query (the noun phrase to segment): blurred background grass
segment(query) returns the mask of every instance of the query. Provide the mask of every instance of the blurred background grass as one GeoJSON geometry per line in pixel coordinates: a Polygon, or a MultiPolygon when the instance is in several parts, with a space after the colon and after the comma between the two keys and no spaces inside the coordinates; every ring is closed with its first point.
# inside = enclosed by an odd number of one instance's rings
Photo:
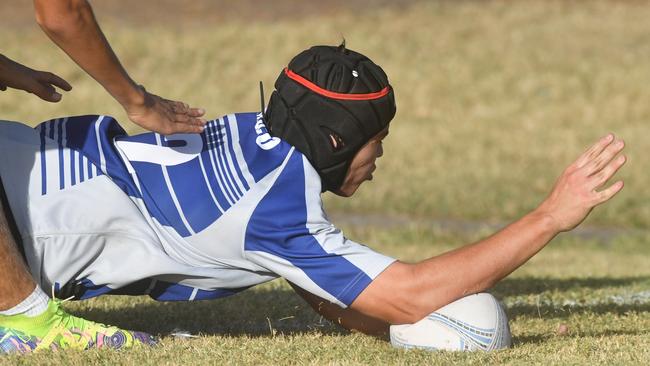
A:
{"type": "MultiPolygon", "coordinates": [[[[236,111],[259,110],[258,80],[264,81],[268,94],[279,71],[296,53],[314,44],[338,44],[344,36],[349,47],[367,54],[385,68],[396,91],[398,110],[374,181],[364,186],[353,200],[327,197],[328,209],[341,212],[402,214],[419,217],[507,221],[533,208],[544,197],[559,172],[590,143],[607,132],[613,131],[628,142],[629,163],[620,175],[628,185],[620,195],[590,218],[587,224],[644,228],[650,225],[650,193],[646,176],[650,162],[643,157],[650,149],[646,134],[650,110],[649,69],[650,49],[650,7],[635,1],[360,1],[188,1],[93,1],[96,14],[115,50],[134,79],[158,94],[207,108],[209,118],[236,111]]],[[[20,92],[0,93],[0,118],[34,124],[60,115],[109,114],[118,118],[129,132],[138,132],[111,98],[51,43],[35,24],[30,2],[11,0],[0,4],[0,51],[21,62],[58,73],[75,86],[60,104],[45,104],[20,92]]]]}

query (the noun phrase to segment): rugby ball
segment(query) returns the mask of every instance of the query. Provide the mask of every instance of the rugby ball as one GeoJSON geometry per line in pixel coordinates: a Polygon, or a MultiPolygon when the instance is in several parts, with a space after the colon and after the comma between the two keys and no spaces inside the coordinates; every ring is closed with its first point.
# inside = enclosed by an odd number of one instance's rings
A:
{"type": "Polygon", "coordinates": [[[507,317],[498,300],[488,293],[479,293],[462,298],[443,307],[414,324],[394,325],[390,326],[390,339],[393,346],[400,348],[414,348],[432,350],[465,351],[491,351],[511,347],[511,336],[507,317]]]}

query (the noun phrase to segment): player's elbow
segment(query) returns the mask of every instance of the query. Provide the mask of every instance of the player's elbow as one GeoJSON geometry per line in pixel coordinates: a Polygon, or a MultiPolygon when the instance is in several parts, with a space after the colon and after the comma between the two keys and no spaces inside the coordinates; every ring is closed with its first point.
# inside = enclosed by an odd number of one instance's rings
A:
{"type": "Polygon", "coordinates": [[[49,35],[55,38],[64,38],[81,29],[93,19],[92,9],[86,0],[34,0],[36,21],[43,30],[49,35]]]}
{"type": "Polygon", "coordinates": [[[423,282],[428,282],[418,271],[416,265],[408,264],[402,268],[404,272],[402,281],[400,281],[400,285],[395,288],[393,293],[394,299],[393,304],[394,312],[393,310],[394,318],[390,324],[411,324],[421,320],[432,312],[437,306],[427,294],[426,287],[429,287],[423,282]]]}
{"type": "Polygon", "coordinates": [[[360,311],[391,324],[412,324],[422,319],[433,311],[433,304],[427,299],[426,291],[422,291],[422,286],[426,279],[422,278],[414,265],[396,262],[387,269],[360,295],[353,305],[360,311]]]}
{"type": "Polygon", "coordinates": [[[423,306],[422,302],[417,299],[410,296],[404,296],[399,298],[393,310],[390,322],[392,324],[412,324],[421,320],[431,312],[428,307],[423,306]]]}
{"type": "Polygon", "coordinates": [[[368,309],[370,314],[391,324],[411,324],[419,321],[438,309],[464,296],[479,292],[491,286],[493,282],[487,279],[476,282],[467,281],[467,279],[450,277],[448,272],[433,272],[426,266],[419,264],[411,264],[396,262],[377,278],[369,288],[367,304],[374,308],[368,309]]]}

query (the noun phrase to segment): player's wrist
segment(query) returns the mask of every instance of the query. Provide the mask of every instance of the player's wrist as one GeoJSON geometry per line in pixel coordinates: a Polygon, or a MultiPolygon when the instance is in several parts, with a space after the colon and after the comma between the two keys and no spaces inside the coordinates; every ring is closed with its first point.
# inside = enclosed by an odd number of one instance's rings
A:
{"type": "Polygon", "coordinates": [[[545,233],[551,235],[555,235],[563,231],[562,224],[555,215],[542,207],[539,207],[527,215],[528,218],[537,224],[538,227],[545,233]]]}
{"type": "Polygon", "coordinates": [[[147,106],[147,92],[145,88],[141,85],[137,84],[133,82],[126,90],[115,97],[125,110],[128,114],[140,110],[147,106]]]}

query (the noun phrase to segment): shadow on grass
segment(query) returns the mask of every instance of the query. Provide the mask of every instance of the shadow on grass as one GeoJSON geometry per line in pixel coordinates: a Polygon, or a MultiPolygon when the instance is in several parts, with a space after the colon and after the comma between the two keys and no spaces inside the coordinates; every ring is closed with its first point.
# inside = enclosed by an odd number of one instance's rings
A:
{"type": "Polygon", "coordinates": [[[191,334],[266,337],[276,334],[294,335],[315,332],[328,335],[349,334],[345,330],[320,317],[312,308],[290,289],[258,289],[249,290],[227,298],[192,302],[158,302],[150,301],[132,306],[108,309],[100,306],[74,311],[74,314],[88,319],[118,326],[129,329],[135,329],[161,335],[169,334],[179,330],[190,332],[191,334]]]}
{"type": "Polygon", "coordinates": [[[552,278],[526,277],[520,278],[509,278],[502,281],[491,290],[497,297],[501,297],[523,295],[532,295],[550,291],[567,291],[581,289],[596,289],[612,287],[621,287],[645,284],[650,291],[650,276],[642,276],[640,277],[632,277],[612,278],[608,277],[594,278],[562,278],[564,279],[552,278]]]}
{"type": "MultiPolygon", "coordinates": [[[[301,298],[288,288],[271,289],[260,288],[246,291],[225,299],[191,302],[176,302],[134,301],[135,305],[115,306],[105,301],[95,306],[74,311],[75,314],[89,319],[130,329],[135,329],[161,335],[169,334],[177,330],[182,330],[194,334],[263,337],[268,337],[276,334],[295,335],[309,333],[332,335],[349,334],[345,330],[322,318],[307,305],[301,298]]],[[[547,291],[569,291],[573,289],[596,289],[610,287],[622,287],[650,283],[650,277],[604,278],[561,278],[508,278],[496,286],[492,292],[499,298],[510,296],[540,294],[547,291]]],[[[632,312],[650,312],[650,303],[633,304],[599,303],[578,303],[568,305],[519,303],[509,306],[506,310],[510,319],[514,320],[521,316],[530,316],[548,319],[560,319],[567,318],[574,314],[614,314],[621,315],[632,312]]],[[[541,342],[546,339],[542,335],[527,339],[520,339],[521,342],[541,342]]]]}

